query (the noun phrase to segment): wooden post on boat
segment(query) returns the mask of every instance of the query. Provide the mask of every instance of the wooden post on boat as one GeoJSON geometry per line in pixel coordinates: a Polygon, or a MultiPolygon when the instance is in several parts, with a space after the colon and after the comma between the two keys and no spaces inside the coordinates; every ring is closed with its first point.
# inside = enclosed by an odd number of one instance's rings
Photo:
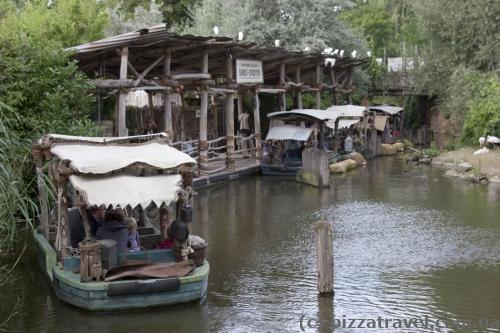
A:
{"type": "Polygon", "coordinates": [[[321,79],[321,67],[319,64],[316,66],[315,77],[315,85],[317,89],[315,93],[315,95],[316,109],[320,109],[321,105],[321,89],[320,85],[321,79]]]}
{"type": "MultiPolygon", "coordinates": [[[[303,109],[302,96],[301,89],[303,88],[300,86],[298,87],[297,96],[297,105],[298,109],[303,109]]],[[[299,86],[301,83],[301,67],[299,66],[297,66],[296,71],[295,78],[296,76],[296,82],[299,86]]]]}
{"type": "MultiPolygon", "coordinates": [[[[225,98],[226,127],[226,165],[227,169],[232,171],[235,167],[234,154],[235,148],[234,125],[234,93],[226,93],[225,98]]],[[[227,85],[233,84],[233,80],[234,76],[233,71],[233,58],[229,54],[226,59],[226,65],[227,85]]]]}
{"type": "Polygon", "coordinates": [[[82,220],[84,227],[85,235],[85,239],[88,239],[92,238],[91,229],[91,228],[87,211],[87,208],[83,197],[80,195],[78,199],[79,203],[79,209],[82,220]]]}
{"type": "Polygon", "coordinates": [[[57,223],[56,249],[59,250],[62,257],[69,255],[69,249],[71,245],[70,239],[69,216],[68,211],[67,196],[66,185],[68,181],[68,177],[71,173],[71,169],[60,160],[58,164],[54,163],[53,166],[55,168],[54,172],[57,184],[57,208],[58,206],[57,223]]]}
{"type": "MultiPolygon", "coordinates": [[[[204,84],[201,88],[200,120],[199,135],[199,166],[200,174],[206,174],[208,167],[208,141],[207,137],[208,115],[208,87],[204,84]]],[[[208,72],[208,52],[203,50],[202,59],[202,73],[207,74],[208,72]]]]}
{"type": "Polygon", "coordinates": [[[257,89],[254,94],[254,102],[255,106],[254,109],[254,125],[255,139],[256,155],[256,159],[260,161],[262,160],[262,147],[261,134],[260,113],[260,104],[259,95],[257,91],[257,89]]]}
{"type": "MultiPolygon", "coordinates": [[[[167,136],[167,142],[172,144],[173,140],[173,134],[172,115],[171,90],[172,89],[168,88],[165,93],[164,110],[164,120],[165,132],[167,136]]],[[[164,80],[167,81],[170,74],[171,58],[171,53],[169,50],[165,50],[165,55],[163,67],[163,72],[164,80]]]]}
{"type": "Polygon", "coordinates": [[[35,161],[36,173],[37,177],[38,197],[40,204],[40,218],[42,233],[45,239],[49,240],[49,235],[50,231],[49,226],[48,200],[48,196],[46,190],[44,178],[43,165],[43,159],[42,148],[40,144],[35,140],[32,146],[32,156],[35,161]]]}
{"type": "MultiPolygon", "coordinates": [[[[280,63],[280,74],[279,81],[280,87],[281,89],[285,89],[285,65],[284,63],[280,63]]],[[[279,95],[280,112],[281,111],[286,111],[286,93],[284,92],[280,92],[279,95]]]]}
{"type": "MultiPolygon", "coordinates": [[[[118,98],[118,136],[128,136],[128,131],[126,127],[126,98],[127,94],[125,90],[122,88],[119,93],[118,98]]],[[[124,46],[121,51],[120,77],[120,80],[127,80],[128,56],[128,47],[124,46]]]]}
{"type": "Polygon", "coordinates": [[[167,233],[168,228],[170,224],[169,221],[169,214],[168,207],[163,207],[159,209],[160,217],[160,230],[161,238],[162,240],[167,238],[168,234],[167,233]]]}
{"type": "Polygon", "coordinates": [[[333,251],[332,228],[331,224],[325,221],[316,222],[314,229],[316,249],[317,256],[318,290],[320,294],[334,294],[334,264],[333,251]]]}

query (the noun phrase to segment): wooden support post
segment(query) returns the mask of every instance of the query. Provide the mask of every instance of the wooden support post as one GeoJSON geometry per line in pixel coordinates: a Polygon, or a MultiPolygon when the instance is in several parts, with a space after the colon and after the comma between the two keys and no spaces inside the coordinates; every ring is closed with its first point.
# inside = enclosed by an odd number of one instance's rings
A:
{"type": "MultiPolygon", "coordinates": [[[[200,121],[199,132],[199,169],[201,174],[205,174],[208,168],[208,138],[207,134],[208,120],[208,86],[202,86],[201,89],[200,121]]],[[[202,73],[208,73],[208,52],[204,50],[202,57],[202,73]]]]}
{"type": "Polygon", "coordinates": [[[352,100],[353,88],[352,83],[353,85],[353,70],[354,69],[350,68],[349,73],[348,88],[350,91],[348,96],[349,104],[352,104],[352,100]]]}
{"type": "Polygon", "coordinates": [[[336,153],[338,149],[338,127],[339,119],[337,118],[335,122],[334,135],[334,152],[336,153]]]}
{"type": "MultiPolygon", "coordinates": [[[[280,112],[281,111],[286,111],[286,93],[284,92],[280,92],[279,95],[280,112]]],[[[282,63],[280,65],[280,88],[284,88],[285,86],[285,65],[286,64],[282,63]]]]}
{"type": "Polygon", "coordinates": [[[318,287],[318,292],[321,294],[334,294],[334,265],[333,250],[332,227],[330,223],[325,221],[321,221],[315,224],[314,230],[316,247],[317,259],[318,287]]]}
{"type": "MultiPolygon", "coordinates": [[[[303,108],[302,99],[301,87],[300,87],[297,93],[297,105],[298,109],[302,109],[303,108]]],[[[296,71],[296,82],[297,84],[301,84],[301,67],[299,66],[297,66],[296,71]]]]}
{"type": "MultiPolygon", "coordinates": [[[[235,166],[234,155],[235,148],[234,125],[234,93],[226,93],[225,98],[226,129],[226,166],[228,170],[234,170],[235,166]]],[[[228,85],[233,83],[234,74],[233,73],[233,59],[229,54],[226,59],[226,67],[227,83],[228,85]]]]}
{"type": "Polygon", "coordinates": [[[321,93],[320,89],[321,75],[321,66],[319,65],[316,66],[315,77],[315,85],[318,89],[315,93],[316,109],[320,109],[321,105],[321,93]]]}
{"type": "MultiPolygon", "coordinates": [[[[125,90],[121,89],[118,96],[118,136],[128,136],[128,131],[126,127],[126,96],[127,94],[125,90]]],[[[120,80],[124,80],[127,79],[128,57],[128,47],[126,46],[122,48],[121,53],[120,76],[120,80]]]]}
{"type": "Polygon", "coordinates": [[[336,95],[336,84],[335,73],[333,67],[330,70],[331,83],[333,87],[332,90],[332,105],[338,105],[338,101],[336,95]]]}
{"type": "MultiPolygon", "coordinates": [[[[173,140],[173,135],[172,112],[172,108],[171,93],[170,89],[165,92],[164,111],[164,122],[165,132],[167,136],[167,142],[172,144],[173,140]]],[[[166,81],[170,74],[171,58],[171,53],[166,50],[163,67],[163,72],[164,78],[166,81]]]]}
{"type": "Polygon", "coordinates": [[[255,106],[254,109],[254,127],[255,137],[256,155],[256,159],[260,161],[261,159],[262,161],[262,147],[261,134],[260,113],[260,102],[258,92],[256,91],[254,95],[255,106]]]}

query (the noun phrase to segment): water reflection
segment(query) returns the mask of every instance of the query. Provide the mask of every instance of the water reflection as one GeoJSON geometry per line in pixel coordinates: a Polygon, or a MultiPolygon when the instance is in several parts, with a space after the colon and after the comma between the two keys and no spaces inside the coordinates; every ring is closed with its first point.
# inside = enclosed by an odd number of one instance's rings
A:
{"type": "MultiPolygon", "coordinates": [[[[211,268],[208,297],[205,304],[115,314],[91,314],[58,302],[34,267],[34,256],[28,257],[19,269],[22,279],[12,290],[2,290],[1,295],[13,300],[15,295],[22,295],[21,313],[11,327],[15,331],[78,332],[279,332],[300,331],[300,316],[315,320],[318,325],[305,331],[332,332],[335,324],[334,318],[402,318],[427,315],[435,319],[500,317],[500,188],[466,183],[442,177],[442,171],[427,167],[406,165],[395,159],[385,158],[373,161],[367,166],[333,178],[329,189],[319,190],[285,179],[255,177],[200,191],[195,199],[193,231],[208,240],[211,268]],[[335,293],[334,299],[317,297],[313,224],[320,219],[331,221],[334,227],[335,293]]],[[[0,304],[0,314],[5,313],[9,304],[0,304]]],[[[341,328],[334,332],[352,332],[341,328]]],[[[399,329],[408,332],[419,331],[414,329],[399,329]]]]}

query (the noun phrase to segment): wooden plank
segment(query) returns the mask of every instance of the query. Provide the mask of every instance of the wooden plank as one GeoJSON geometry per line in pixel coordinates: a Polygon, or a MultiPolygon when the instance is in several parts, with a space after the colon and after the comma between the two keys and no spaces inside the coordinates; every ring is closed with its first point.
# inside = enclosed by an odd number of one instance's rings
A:
{"type": "MultiPolygon", "coordinates": [[[[169,76],[170,79],[175,80],[188,80],[207,79],[212,79],[212,78],[211,74],[205,73],[186,73],[184,74],[174,74],[169,76]]],[[[207,69],[208,67],[208,60],[207,62],[207,69]]]]}
{"type": "Polygon", "coordinates": [[[110,89],[123,88],[132,87],[134,84],[134,80],[130,79],[97,79],[93,80],[88,80],[87,82],[99,88],[110,89]]]}

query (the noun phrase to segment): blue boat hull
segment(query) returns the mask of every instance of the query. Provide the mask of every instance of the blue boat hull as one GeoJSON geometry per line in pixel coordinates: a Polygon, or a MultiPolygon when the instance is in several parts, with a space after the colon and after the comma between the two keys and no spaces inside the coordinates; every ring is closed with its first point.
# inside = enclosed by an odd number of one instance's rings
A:
{"type": "MultiPolygon", "coordinates": [[[[55,251],[43,236],[35,231],[34,237],[37,248],[37,259],[39,266],[50,282],[57,297],[65,302],[81,308],[94,311],[128,310],[195,302],[202,302],[206,297],[208,281],[209,265],[206,260],[202,266],[196,268],[190,275],[174,279],[148,279],[105,282],[80,282],[80,275],[69,270],[65,270],[57,264],[55,251]]],[[[154,250],[148,252],[148,258],[154,261],[157,258],[163,258],[171,255],[169,250],[154,250]]]]}

